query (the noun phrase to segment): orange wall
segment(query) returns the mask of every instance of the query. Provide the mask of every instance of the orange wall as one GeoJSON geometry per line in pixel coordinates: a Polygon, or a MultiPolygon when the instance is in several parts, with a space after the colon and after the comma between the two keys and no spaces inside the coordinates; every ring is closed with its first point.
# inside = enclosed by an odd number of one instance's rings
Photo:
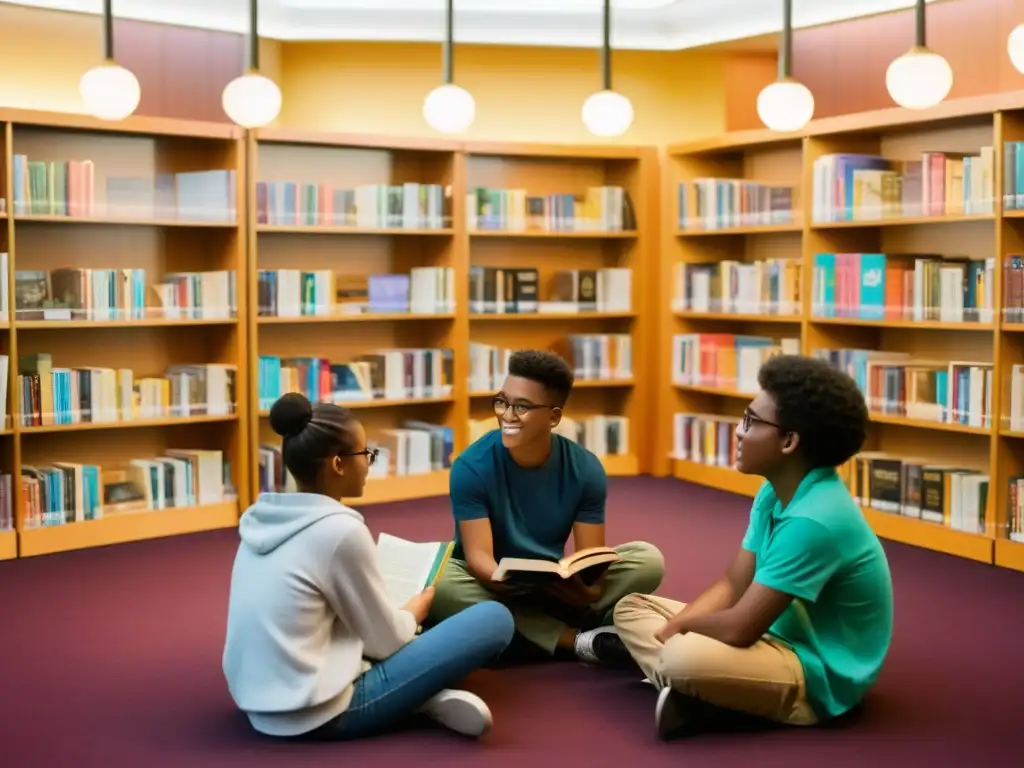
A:
{"type": "MultiPolygon", "coordinates": [[[[440,46],[436,44],[284,43],[263,41],[263,65],[268,74],[277,78],[285,95],[280,124],[321,130],[398,134],[408,136],[435,135],[421,117],[422,97],[440,81],[440,46]]],[[[468,135],[473,138],[577,143],[598,140],[585,132],[579,113],[585,97],[599,85],[599,59],[597,50],[487,46],[459,46],[456,51],[456,80],[473,92],[478,105],[477,121],[468,135]]],[[[82,113],[83,109],[77,90],[80,75],[96,62],[101,50],[99,18],[3,5],[0,9],[0,105],[82,113]]],[[[623,52],[615,53],[615,86],[632,99],[637,118],[622,143],[659,145],[718,133],[725,129],[725,56],[706,52],[623,52]]]]}
{"type": "MultiPolygon", "coordinates": [[[[281,121],[290,126],[327,130],[436,136],[421,117],[422,98],[438,84],[442,70],[439,44],[325,43],[289,43],[281,46],[281,78],[285,99],[281,121]]],[[[472,92],[477,102],[477,120],[467,135],[474,139],[605,143],[586,132],[579,115],[584,99],[600,85],[598,51],[582,49],[466,45],[455,49],[455,81],[472,92]]],[[[717,53],[620,51],[614,55],[614,86],[632,100],[637,117],[621,143],[658,145],[720,133],[725,128],[725,57],[717,53]]]]}

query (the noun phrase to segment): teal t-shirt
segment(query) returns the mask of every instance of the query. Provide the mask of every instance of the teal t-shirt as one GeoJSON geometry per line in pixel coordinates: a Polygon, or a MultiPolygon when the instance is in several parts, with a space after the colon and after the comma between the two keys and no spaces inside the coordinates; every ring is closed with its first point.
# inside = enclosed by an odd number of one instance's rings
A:
{"type": "Polygon", "coordinates": [[[883,548],[834,468],[821,468],[808,473],[784,511],[770,483],[763,484],[752,505],[750,521],[741,546],[756,555],[754,580],[766,587],[792,595],[795,599],[772,625],[768,633],[793,647],[805,673],[808,701],[821,719],[840,715],[855,706],[877,679],[890,645],[893,626],[893,594],[890,570],[883,548]]]}
{"type": "Polygon", "coordinates": [[[562,436],[552,435],[552,453],[545,464],[536,468],[523,468],[515,463],[502,443],[499,429],[484,435],[462,452],[453,464],[450,474],[450,498],[455,524],[455,543],[453,558],[464,559],[458,527],[459,522],[489,517],[491,523],[495,561],[500,561],[502,557],[520,557],[553,560],[563,557],[574,522],[604,524],[608,477],[596,455],[562,436]]]}

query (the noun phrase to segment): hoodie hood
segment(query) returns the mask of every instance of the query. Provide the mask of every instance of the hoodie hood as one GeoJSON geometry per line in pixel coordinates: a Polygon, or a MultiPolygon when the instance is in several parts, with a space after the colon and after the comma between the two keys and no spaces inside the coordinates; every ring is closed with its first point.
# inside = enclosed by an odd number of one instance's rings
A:
{"type": "Polygon", "coordinates": [[[305,529],[328,516],[337,515],[350,515],[362,523],[364,519],[361,514],[337,501],[318,494],[292,492],[288,493],[262,493],[239,520],[239,535],[244,545],[255,554],[266,555],[305,529]]]}

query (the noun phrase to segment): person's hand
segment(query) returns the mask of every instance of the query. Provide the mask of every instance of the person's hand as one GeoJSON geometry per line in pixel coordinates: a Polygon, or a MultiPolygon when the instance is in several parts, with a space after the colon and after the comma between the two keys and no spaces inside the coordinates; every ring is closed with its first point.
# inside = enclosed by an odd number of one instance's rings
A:
{"type": "Polygon", "coordinates": [[[675,619],[669,619],[666,623],[655,635],[655,639],[660,643],[664,644],[675,635],[679,634],[681,628],[675,619]]]}
{"type": "Polygon", "coordinates": [[[547,585],[544,590],[552,597],[572,607],[579,608],[587,608],[601,598],[602,590],[600,581],[592,585],[587,585],[577,574],[569,579],[559,579],[547,585]]]}
{"type": "Polygon", "coordinates": [[[402,608],[413,615],[418,625],[422,625],[426,620],[430,610],[435,593],[435,587],[430,586],[420,593],[411,598],[402,608]]]}

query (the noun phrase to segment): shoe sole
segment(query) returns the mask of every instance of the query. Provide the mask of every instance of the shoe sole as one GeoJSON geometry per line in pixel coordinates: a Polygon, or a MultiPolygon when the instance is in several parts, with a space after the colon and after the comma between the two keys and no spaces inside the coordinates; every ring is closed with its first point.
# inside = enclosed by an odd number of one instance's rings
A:
{"type": "Polygon", "coordinates": [[[682,730],[685,723],[685,719],[679,707],[678,697],[670,686],[666,686],[659,691],[658,697],[655,709],[655,727],[659,737],[663,739],[668,739],[682,730]]]}
{"type": "Polygon", "coordinates": [[[441,694],[429,709],[430,716],[445,727],[460,734],[473,737],[485,736],[493,727],[493,719],[489,709],[482,699],[470,693],[461,691],[441,694]]]}

